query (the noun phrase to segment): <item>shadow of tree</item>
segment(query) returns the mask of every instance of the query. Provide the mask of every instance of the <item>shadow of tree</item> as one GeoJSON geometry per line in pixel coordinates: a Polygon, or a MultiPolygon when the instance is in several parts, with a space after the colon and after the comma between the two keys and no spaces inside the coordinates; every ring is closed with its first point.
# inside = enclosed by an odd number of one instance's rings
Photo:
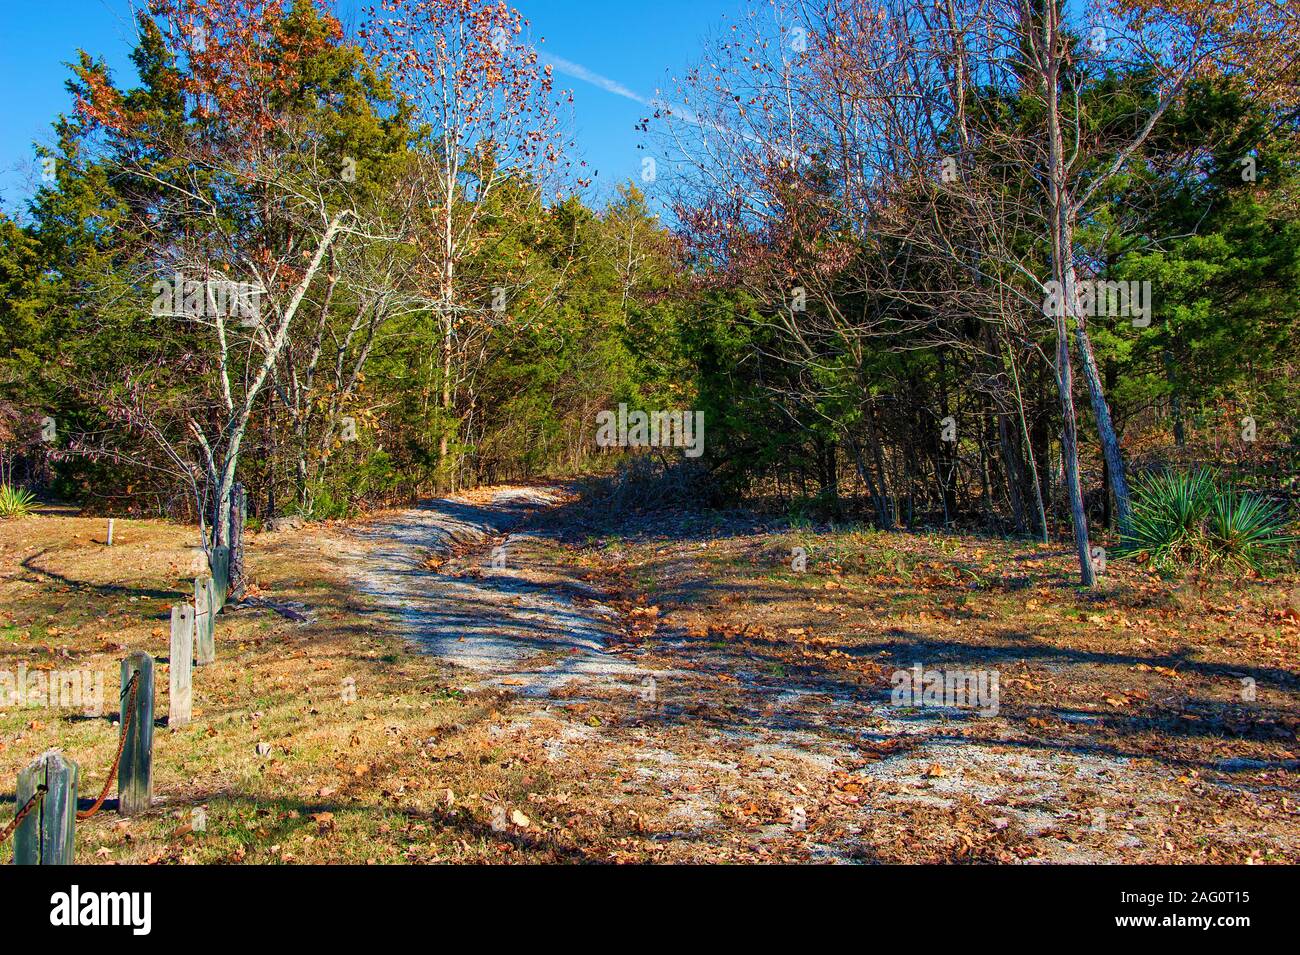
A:
{"type": "Polygon", "coordinates": [[[132,596],[162,600],[163,599],[182,598],[187,595],[177,590],[164,590],[153,588],[136,588],[115,584],[98,584],[74,578],[37,566],[35,562],[49,552],[51,548],[45,548],[22,560],[20,566],[39,577],[73,589],[79,592],[87,592],[105,596],[132,596]]]}

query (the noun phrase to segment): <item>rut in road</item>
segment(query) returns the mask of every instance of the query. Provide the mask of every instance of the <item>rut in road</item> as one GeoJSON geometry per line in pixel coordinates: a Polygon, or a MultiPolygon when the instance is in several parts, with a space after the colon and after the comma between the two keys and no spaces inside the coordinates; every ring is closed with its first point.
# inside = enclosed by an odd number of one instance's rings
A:
{"type": "Polygon", "coordinates": [[[359,588],[395,615],[412,639],[433,655],[470,672],[465,688],[509,687],[527,695],[547,695],[577,680],[635,693],[646,674],[628,661],[606,652],[606,642],[615,633],[616,613],[599,602],[600,593],[577,579],[538,579],[538,573],[523,568],[517,557],[539,545],[530,535],[509,533],[528,513],[557,501],[554,489],[508,488],[493,492],[490,503],[480,504],[454,498],[428,501],[419,507],[390,514],[359,529],[360,549],[352,555],[359,588]],[[458,576],[430,568],[430,559],[446,561],[463,548],[471,552],[458,576]]]}

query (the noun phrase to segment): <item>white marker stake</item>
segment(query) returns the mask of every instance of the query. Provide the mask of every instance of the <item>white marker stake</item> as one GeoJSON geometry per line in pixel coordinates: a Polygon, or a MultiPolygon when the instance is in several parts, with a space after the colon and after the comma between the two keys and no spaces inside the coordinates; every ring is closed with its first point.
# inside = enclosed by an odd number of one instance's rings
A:
{"type": "Polygon", "coordinates": [[[107,542],[107,546],[111,547],[113,543],[114,519],[110,518],[108,521],[107,542]]]}

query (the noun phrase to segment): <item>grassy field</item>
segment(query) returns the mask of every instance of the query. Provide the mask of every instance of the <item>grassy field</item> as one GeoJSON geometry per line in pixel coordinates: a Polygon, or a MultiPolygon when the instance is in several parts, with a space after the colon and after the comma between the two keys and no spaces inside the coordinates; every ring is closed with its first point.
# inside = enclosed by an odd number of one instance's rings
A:
{"type": "Polygon", "coordinates": [[[250,573],[261,589],[306,604],[315,620],[303,626],[266,611],[241,610],[219,617],[216,664],[194,671],[194,722],[175,732],[166,727],[169,606],[186,597],[193,530],[158,521],[118,521],[112,549],[103,546],[105,522],[66,516],[40,516],[0,523],[0,670],[87,670],[105,681],[105,714],[92,720],[73,709],[7,707],[0,715],[0,791],[11,800],[16,772],[39,753],[56,746],[81,765],[83,806],[97,793],[115,751],[119,662],[130,650],[148,650],[159,663],[154,769],[155,811],[126,820],[114,812],[115,788],[104,810],[78,826],[78,862],[390,862],[504,858],[514,852],[548,855],[509,814],[528,811],[529,772],[493,746],[486,731],[505,700],[492,693],[469,698],[448,688],[429,659],[415,655],[345,588],[331,555],[336,539],[326,530],[259,538],[250,549],[250,573]],[[345,702],[344,680],[355,680],[356,702],[345,702]],[[194,831],[196,807],[206,815],[204,831],[194,831]],[[492,829],[503,808],[508,822],[504,833],[492,829]]]}

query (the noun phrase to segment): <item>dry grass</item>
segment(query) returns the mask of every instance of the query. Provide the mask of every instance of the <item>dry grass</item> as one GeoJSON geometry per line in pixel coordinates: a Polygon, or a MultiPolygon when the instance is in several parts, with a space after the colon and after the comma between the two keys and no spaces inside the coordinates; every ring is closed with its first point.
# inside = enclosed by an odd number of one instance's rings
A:
{"type": "Polygon", "coordinates": [[[0,670],[87,670],[105,680],[105,715],[91,719],[72,709],[5,708],[0,715],[0,794],[11,801],[16,772],[38,754],[57,746],[82,766],[82,803],[97,793],[115,751],[120,659],[132,650],[145,649],[159,662],[154,775],[156,809],[128,820],[115,814],[113,797],[99,814],[78,826],[78,862],[350,862],[553,860],[584,857],[576,839],[554,839],[530,798],[547,780],[494,741],[491,727],[514,705],[510,697],[487,693],[468,698],[453,689],[433,661],[415,654],[340,579],[334,552],[339,533],[326,529],[258,537],[249,548],[251,576],[274,599],[302,601],[314,612],[315,622],[301,626],[264,611],[239,610],[219,617],[217,664],[194,671],[194,723],[175,732],[166,728],[169,606],[185,597],[193,530],[160,522],[118,520],[112,550],[103,545],[104,521],[64,516],[40,516],[0,523],[0,670]],[[528,816],[527,828],[509,820],[503,832],[492,827],[518,810],[528,816]],[[193,808],[206,812],[206,831],[192,832],[193,808]],[[343,680],[355,679],[357,702],[344,703],[343,680]]]}
{"type": "MultiPolygon", "coordinates": [[[[995,719],[940,720],[932,738],[963,753],[955,765],[933,765],[930,746],[900,760],[915,738],[886,737],[874,754],[863,746],[810,804],[833,818],[842,795],[892,811],[826,820],[830,831],[858,857],[881,861],[1048,860],[1167,862],[1300,861],[1300,579],[1173,581],[1126,563],[1111,562],[1101,588],[1088,594],[1075,587],[1071,556],[1062,549],[966,536],[784,530],[690,514],[609,527],[580,550],[611,590],[633,595],[628,612],[646,608],[628,640],[643,666],[688,660],[718,677],[707,716],[715,726],[738,729],[752,722],[764,697],[749,691],[764,683],[799,685],[835,698],[889,703],[890,674],[918,663],[937,669],[997,669],[1001,675],[1001,709],[995,719]],[[1032,796],[1021,757],[1057,768],[1032,796]],[[1042,826],[1020,833],[1005,817],[1028,806],[1042,826]],[[796,547],[807,553],[806,570],[791,568],[796,547]],[[1110,820],[1103,832],[1088,823],[1100,813],[1110,820]],[[1072,778],[1104,764],[1096,778],[1072,778]]],[[[830,703],[803,707],[802,720],[845,730],[854,720],[830,703]]]]}

